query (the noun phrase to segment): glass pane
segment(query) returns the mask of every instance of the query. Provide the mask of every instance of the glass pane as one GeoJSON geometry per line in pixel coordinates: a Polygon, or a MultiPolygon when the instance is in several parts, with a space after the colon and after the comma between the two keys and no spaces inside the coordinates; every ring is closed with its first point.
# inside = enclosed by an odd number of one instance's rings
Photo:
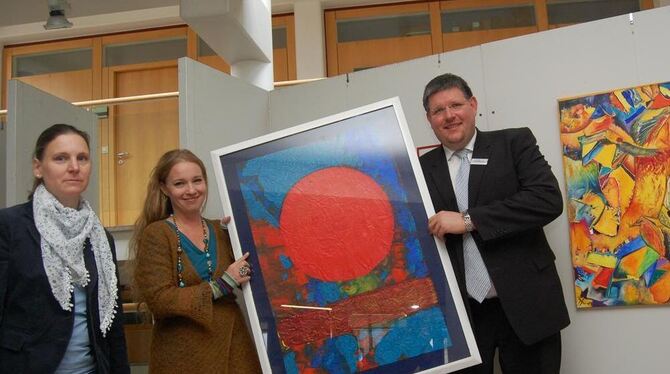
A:
{"type": "Polygon", "coordinates": [[[443,11],[441,15],[442,29],[444,33],[496,29],[524,27],[531,27],[536,25],[535,14],[535,10],[533,5],[521,5],[496,8],[458,10],[453,10],[443,11]]]}
{"type": "Polygon", "coordinates": [[[25,55],[15,56],[12,63],[12,77],[21,77],[52,73],[90,69],[92,65],[92,51],[90,48],[82,49],[25,55]]]}
{"type": "Polygon", "coordinates": [[[430,18],[428,13],[420,13],[405,15],[373,18],[342,20],[337,21],[338,42],[346,42],[388,38],[422,35],[429,35],[431,31],[430,28],[430,18]]]}
{"type": "Polygon", "coordinates": [[[174,39],[168,39],[153,41],[126,44],[108,45],[104,47],[104,59],[106,67],[112,66],[170,60],[174,60],[186,56],[187,47],[186,46],[186,38],[176,38],[174,39]]]}
{"type": "Polygon", "coordinates": [[[285,26],[281,26],[283,27],[277,27],[272,29],[272,33],[273,49],[282,49],[287,47],[287,30],[285,26]]]}
{"type": "Polygon", "coordinates": [[[547,0],[547,8],[549,24],[567,24],[580,23],[640,11],[639,0],[547,0]]]}
{"type": "Polygon", "coordinates": [[[216,51],[215,53],[212,48],[202,39],[198,36],[198,56],[212,56],[216,55],[216,51]]]}

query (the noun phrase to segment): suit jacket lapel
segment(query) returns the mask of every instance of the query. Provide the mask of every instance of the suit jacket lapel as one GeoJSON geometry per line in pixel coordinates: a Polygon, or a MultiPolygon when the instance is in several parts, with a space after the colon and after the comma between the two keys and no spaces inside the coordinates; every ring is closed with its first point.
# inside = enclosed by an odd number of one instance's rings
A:
{"type": "Polygon", "coordinates": [[[431,171],[431,175],[440,194],[445,204],[447,209],[458,211],[458,207],[449,172],[449,168],[446,159],[444,148],[440,146],[439,150],[433,154],[431,162],[432,167],[431,171]]]}
{"type": "MultiPolygon", "coordinates": [[[[468,206],[471,207],[476,206],[477,198],[480,191],[483,187],[481,181],[485,171],[488,165],[476,165],[471,163],[468,185],[468,206]]],[[[487,133],[477,130],[477,136],[474,147],[472,159],[489,159],[491,148],[490,139],[487,133]]]]}
{"type": "Polygon", "coordinates": [[[27,222],[31,222],[31,224],[27,225],[27,229],[30,235],[39,245],[41,241],[41,237],[38,231],[34,222],[33,209],[33,205],[32,200],[24,205],[23,214],[27,222]]]}

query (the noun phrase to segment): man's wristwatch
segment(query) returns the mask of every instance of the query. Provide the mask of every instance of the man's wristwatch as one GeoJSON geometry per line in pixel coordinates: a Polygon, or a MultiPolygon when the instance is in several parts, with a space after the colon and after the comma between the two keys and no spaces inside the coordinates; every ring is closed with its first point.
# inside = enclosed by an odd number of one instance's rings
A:
{"type": "Polygon", "coordinates": [[[465,226],[465,228],[466,232],[470,232],[474,231],[475,228],[473,223],[469,214],[466,209],[466,211],[462,212],[461,213],[465,226]]]}

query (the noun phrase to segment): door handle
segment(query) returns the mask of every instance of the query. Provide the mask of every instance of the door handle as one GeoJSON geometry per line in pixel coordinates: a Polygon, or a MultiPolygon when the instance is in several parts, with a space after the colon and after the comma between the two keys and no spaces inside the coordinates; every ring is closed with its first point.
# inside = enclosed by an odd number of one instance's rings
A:
{"type": "Polygon", "coordinates": [[[130,156],[129,152],[125,151],[123,152],[119,152],[115,154],[115,155],[117,159],[117,164],[122,165],[125,163],[125,162],[130,156]]]}

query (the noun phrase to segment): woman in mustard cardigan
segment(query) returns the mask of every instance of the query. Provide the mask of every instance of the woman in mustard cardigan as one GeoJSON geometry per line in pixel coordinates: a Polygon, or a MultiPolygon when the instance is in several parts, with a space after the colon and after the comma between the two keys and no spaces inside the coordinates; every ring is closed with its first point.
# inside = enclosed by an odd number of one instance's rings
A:
{"type": "Polygon", "coordinates": [[[250,280],[251,271],[245,255],[235,262],[228,235],[220,226],[218,221],[204,219],[200,214],[207,199],[207,175],[202,161],[189,150],[172,150],[163,155],[152,172],[142,213],[136,224],[131,246],[136,254],[135,282],[141,298],[145,300],[155,319],[149,365],[151,373],[221,373],[240,374],[261,372],[257,356],[233,292],[234,288],[250,280]]]}

